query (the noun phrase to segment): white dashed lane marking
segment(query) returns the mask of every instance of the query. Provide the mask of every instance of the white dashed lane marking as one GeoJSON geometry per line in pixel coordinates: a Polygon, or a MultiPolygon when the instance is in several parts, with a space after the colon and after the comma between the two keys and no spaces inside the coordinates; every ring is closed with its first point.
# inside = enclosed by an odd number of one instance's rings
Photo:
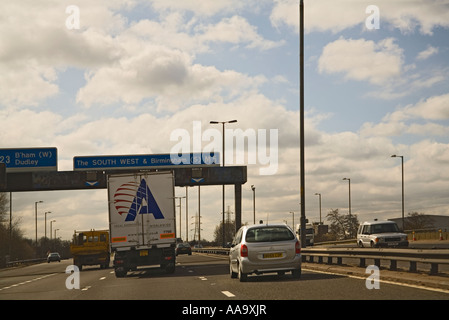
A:
{"type": "Polygon", "coordinates": [[[14,284],[11,285],[6,287],[0,288],[0,291],[15,287],[29,283],[39,280],[55,275],[57,273],[51,273],[53,274],[49,274],[36,278],[26,281],[20,283],[14,284]]]}
{"type": "Polygon", "coordinates": [[[221,291],[222,293],[228,297],[235,297],[235,295],[228,291],[221,291]]]}

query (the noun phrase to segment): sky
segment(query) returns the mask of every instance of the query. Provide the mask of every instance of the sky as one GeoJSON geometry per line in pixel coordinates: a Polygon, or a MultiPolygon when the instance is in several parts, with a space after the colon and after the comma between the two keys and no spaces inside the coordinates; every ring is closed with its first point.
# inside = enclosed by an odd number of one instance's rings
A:
{"type": "MultiPolygon", "coordinates": [[[[299,0],[100,0],[95,2],[84,0],[3,1],[0,16],[0,148],[57,147],[59,171],[71,171],[74,156],[152,154],[169,153],[182,147],[194,152],[221,148],[221,126],[209,124],[210,120],[239,122],[226,125],[226,165],[247,165],[248,181],[242,188],[242,222],[253,222],[252,184],[256,189],[256,221],[298,223],[300,214],[299,170],[299,0]],[[232,136],[248,138],[247,144],[241,145],[232,136]]],[[[348,178],[351,182],[351,210],[360,221],[401,217],[401,160],[390,155],[404,156],[405,211],[449,216],[449,0],[314,0],[305,0],[305,173],[306,217],[312,222],[319,222],[319,192],[322,200],[322,221],[332,208],[348,213],[348,178]]],[[[70,239],[74,230],[108,228],[107,190],[13,193],[13,214],[27,237],[34,239],[34,202],[41,201],[38,205],[38,237],[44,236],[44,211],[62,239],[70,239]]],[[[214,230],[221,220],[222,197],[221,185],[201,188],[202,239],[212,240],[214,230]]],[[[198,211],[198,189],[188,188],[189,225],[198,211]]],[[[226,207],[234,211],[233,186],[226,187],[226,207]]],[[[182,225],[181,236],[185,236],[185,199],[182,199],[182,225]]],[[[176,196],[185,196],[186,188],[176,188],[176,196]]],[[[189,241],[194,232],[189,229],[189,241]]]]}

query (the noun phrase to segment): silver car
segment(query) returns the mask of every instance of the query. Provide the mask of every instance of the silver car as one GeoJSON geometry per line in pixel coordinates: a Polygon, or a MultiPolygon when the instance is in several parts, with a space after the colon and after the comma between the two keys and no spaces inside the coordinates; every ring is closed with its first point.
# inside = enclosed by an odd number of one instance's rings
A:
{"type": "Polygon", "coordinates": [[[241,282],[246,281],[249,274],[258,274],[276,272],[281,275],[291,271],[295,278],[300,278],[301,274],[301,253],[300,244],[293,231],[286,224],[258,224],[260,225],[245,226],[241,227],[236,234],[231,245],[229,256],[230,264],[230,274],[232,278],[239,278],[241,282]]]}

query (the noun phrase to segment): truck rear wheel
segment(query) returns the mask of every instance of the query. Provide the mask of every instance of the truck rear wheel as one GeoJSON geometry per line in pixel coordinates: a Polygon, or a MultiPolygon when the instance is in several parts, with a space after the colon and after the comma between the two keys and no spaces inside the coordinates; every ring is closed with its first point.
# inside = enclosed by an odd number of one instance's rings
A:
{"type": "Polygon", "coordinates": [[[175,264],[171,263],[169,263],[167,264],[161,265],[161,268],[164,269],[167,274],[173,274],[175,271],[175,264]]]}
{"type": "Polygon", "coordinates": [[[127,272],[127,270],[126,269],[122,267],[117,267],[119,268],[115,268],[115,274],[117,278],[122,278],[126,276],[127,272]]]}

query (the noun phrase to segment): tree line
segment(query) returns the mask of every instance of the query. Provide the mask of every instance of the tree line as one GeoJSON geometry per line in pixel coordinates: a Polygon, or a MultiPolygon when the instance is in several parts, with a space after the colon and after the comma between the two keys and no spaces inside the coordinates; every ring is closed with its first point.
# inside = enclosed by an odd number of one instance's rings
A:
{"type": "Polygon", "coordinates": [[[0,267],[4,267],[7,261],[25,260],[39,258],[45,258],[49,252],[59,252],[62,258],[66,258],[70,257],[70,242],[57,239],[49,239],[45,237],[40,238],[37,242],[25,237],[23,232],[20,227],[21,219],[19,218],[14,218],[10,222],[10,206],[8,193],[0,193],[0,267]]]}

